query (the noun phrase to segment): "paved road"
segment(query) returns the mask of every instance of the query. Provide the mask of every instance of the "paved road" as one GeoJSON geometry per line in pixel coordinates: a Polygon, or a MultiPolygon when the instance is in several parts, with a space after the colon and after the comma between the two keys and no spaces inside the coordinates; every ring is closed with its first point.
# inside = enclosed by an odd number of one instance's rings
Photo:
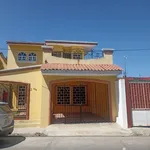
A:
{"type": "Polygon", "coordinates": [[[26,138],[17,136],[19,137],[14,137],[0,138],[0,149],[11,150],[20,150],[18,149],[24,150],[28,150],[26,149],[33,150],[80,150],[85,150],[83,149],[90,150],[150,150],[150,137],[30,137],[26,138]]]}

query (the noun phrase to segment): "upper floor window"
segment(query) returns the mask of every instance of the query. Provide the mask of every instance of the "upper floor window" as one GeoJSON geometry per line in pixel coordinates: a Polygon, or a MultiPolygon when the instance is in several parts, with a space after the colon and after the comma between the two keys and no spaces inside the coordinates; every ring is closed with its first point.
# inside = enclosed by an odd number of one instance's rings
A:
{"type": "Polygon", "coordinates": [[[80,53],[73,53],[73,59],[82,59],[82,54],[80,53]]]}
{"type": "Polygon", "coordinates": [[[30,53],[29,56],[28,60],[34,62],[37,60],[37,57],[35,53],[30,53]]]}
{"type": "Polygon", "coordinates": [[[57,57],[61,57],[61,52],[53,52],[52,55],[53,56],[57,57]]]}
{"type": "Polygon", "coordinates": [[[26,53],[22,52],[21,52],[18,54],[18,61],[26,61],[26,56],[27,58],[26,53]]]}
{"type": "Polygon", "coordinates": [[[63,58],[67,58],[71,59],[71,53],[67,52],[64,52],[63,54],[63,58]]]}

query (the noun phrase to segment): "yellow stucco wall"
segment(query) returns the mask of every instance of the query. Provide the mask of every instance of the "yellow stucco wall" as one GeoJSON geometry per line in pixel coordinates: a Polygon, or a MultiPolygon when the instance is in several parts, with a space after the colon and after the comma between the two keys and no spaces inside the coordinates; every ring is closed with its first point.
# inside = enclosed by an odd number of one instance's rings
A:
{"type": "Polygon", "coordinates": [[[29,108],[30,106],[29,113],[29,120],[38,121],[40,122],[41,114],[41,107],[42,91],[42,76],[40,70],[40,69],[32,70],[20,71],[8,73],[1,73],[0,76],[0,81],[14,81],[19,82],[30,83],[31,88],[30,89],[30,99],[29,108]]]}
{"type": "Polygon", "coordinates": [[[35,46],[34,44],[33,46],[29,45],[9,45],[8,48],[8,54],[7,69],[21,67],[25,66],[29,66],[38,64],[42,64],[43,60],[43,51],[40,45],[36,46],[38,45],[35,46]],[[20,53],[21,52],[25,52],[27,55],[28,57],[28,54],[33,52],[34,53],[37,55],[37,61],[35,62],[27,62],[29,61],[23,62],[18,62],[17,59],[18,53],[20,53]]]}
{"type": "Polygon", "coordinates": [[[78,76],[80,77],[75,77],[67,76],[69,77],[61,76],[49,76],[45,75],[44,77],[43,75],[42,84],[42,93],[43,91],[42,98],[42,102],[43,100],[41,107],[41,127],[45,127],[49,125],[49,110],[50,105],[49,100],[50,96],[49,89],[49,82],[55,80],[61,80],[75,78],[93,79],[97,79],[101,80],[110,81],[111,85],[111,92],[112,108],[112,117],[113,121],[115,121],[117,116],[116,98],[115,91],[115,85],[116,77],[112,76],[110,77],[106,77],[98,76],[100,77],[96,76],[98,77],[93,76],[89,77],[85,76],[86,77],[81,76],[83,77],[78,76]]]}
{"type": "MultiPolygon", "coordinates": [[[[44,63],[46,59],[48,62],[49,63],[58,63],[75,64],[79,64],[77,63],[84,64],[112,64],[113,62],[113,55],[110,55],[104,54],[104,57],[96,59],[88,59],[84,60],[83,58],[79,63],[78,60],[70,59],[60,58],[52,56],[51,51],[43,51],[41,45],[21,45],[17,44],[19,45],[9,45],[8,48],[8,56],[7,69],[17,68],[18,67],[29,66],[33,65],[40,64],[44,63]],[[37,61],[35,62],[28,62],[30,61],[23,62],[19,62],[17,61],[17,57],[19,52],[24,52],[28,55],[29,53],[34,52],[37,56],[37,61]]],[[[57,47],[53,50],[59,50],[59,48],[57,47]]],[[[71,50],[73,50],[77,47],[72,47],[71,50]]]]}

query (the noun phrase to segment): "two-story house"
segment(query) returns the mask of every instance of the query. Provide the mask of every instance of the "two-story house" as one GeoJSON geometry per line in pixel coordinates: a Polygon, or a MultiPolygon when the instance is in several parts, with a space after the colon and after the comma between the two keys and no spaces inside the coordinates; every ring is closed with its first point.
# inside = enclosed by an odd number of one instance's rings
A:
{"type": "Polygon", "coordinates": [[[113,49],[102,49],[103,57],[99,58],[95,58],[84,59],[85,57],[99,43],[93,42],[61,41],[49,40],[42,43],[28,42],[20,42],[8,41],[8,52],[7,69],[0,71],[0,83],[7,87],[8,97],[6,101],[8,101],[12,109],[15,113],[16,119],[21,120],[25,120],[26,124],[32,122],[32,126],[38,126],[45,127],[50,124],[59,123],[98,122],[115,122],[117,115],[117,108],[115,90],[115,82],[118,76],[121,72],[121,68],[113,64],[113,49]]]}

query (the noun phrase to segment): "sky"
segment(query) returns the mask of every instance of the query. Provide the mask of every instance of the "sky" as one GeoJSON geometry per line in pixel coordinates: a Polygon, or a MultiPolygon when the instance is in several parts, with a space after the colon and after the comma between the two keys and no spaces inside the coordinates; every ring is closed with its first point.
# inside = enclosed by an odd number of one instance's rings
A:
{"type": "Polygon", "coordinates": [[[114,52],[114,63],[124,68],[125,66],[125,61],[124,56],[127,56],[126,63],[128,76],[150,76],[150,7],[150,0],[52,0],[0,0],[0,50],[7,56],[7,48],[6,41],[10,40],[17,41],[21,41],[44,42],[44,40],[64,40],[87,41],[91,41],[98,42],[97,50],[104,48],[113,48],[117,51],[114,52]]]}

